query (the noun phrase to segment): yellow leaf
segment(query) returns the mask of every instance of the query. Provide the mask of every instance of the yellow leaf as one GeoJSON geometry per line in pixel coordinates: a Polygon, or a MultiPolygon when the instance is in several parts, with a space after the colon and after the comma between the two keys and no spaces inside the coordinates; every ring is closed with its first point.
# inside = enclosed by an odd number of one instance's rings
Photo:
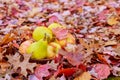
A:
{"type": "Polygon", "coordinates": [[[75,80],[91,80],[91,76],[89,72],[85,72],[83,73],[79,76],[74,79],[75,80]]]}
{"type": "Polygon", "coordinates": [[[113,25],[118,23],[117,19],[119,18],[112,16],[108,18],[107,22],[109,25],[113,25]]]}

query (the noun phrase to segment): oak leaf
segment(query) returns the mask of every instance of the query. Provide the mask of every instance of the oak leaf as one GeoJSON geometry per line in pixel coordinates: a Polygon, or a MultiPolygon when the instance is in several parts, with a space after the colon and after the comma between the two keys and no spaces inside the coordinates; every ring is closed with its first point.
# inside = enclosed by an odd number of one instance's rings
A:
{"type": "Polygon", "coordinates": [[[13,70],[16,71],[20,66],[21,70],[21,75],[22,73],[25,77],[27,75],[27,71],[25,70],[29,69],[32,73],[33,71],[33,69],[36,65],[36,63],[29,63],[29,60],[31,56],[31,54],[23,54],[24,59],[21,63],[20,59],[21,55],[20,57],[19,53],[14,54],[16,55],[7,55],[6,57],[8,58],[8,62],[13,65],[13,70]]]}

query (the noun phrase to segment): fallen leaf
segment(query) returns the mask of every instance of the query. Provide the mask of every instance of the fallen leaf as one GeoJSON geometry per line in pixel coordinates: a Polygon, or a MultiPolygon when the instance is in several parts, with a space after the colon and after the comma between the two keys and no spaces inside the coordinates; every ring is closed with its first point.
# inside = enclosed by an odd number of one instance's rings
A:
{"type": "Polygon", "coordinates": [[[108,64],[106,60],[102,54],[97,54],[99,60],[104,63],[107,64],[108,64]]]}
{"type": "Polygon", "coordinates": [[[10,66],[11,65],[7,62],[0,61],[0,74],[5,74],[10,66]]]}
{"type": "Polygon", "coordinates": [[[84,5],[86,1],[87,0],[82,1],[84,0],[75,0],[77,6],[80,7],[84,5]]]}
{"type": "Polygon", "coordinates": [[[87,69],[87,68],[84,64],[80,64],[79,67],[81,70],[86,71],[87,69]]]}
{"type": "Polygon", "coordinates": [[[29,60],[31,56],[31,54],[23,54],[24,59],[21,63],[20,59],[21,55],[20,57],[19,53],[15,53],[15,55],[7,55],[6,57],[8,58],[8,62],[13,65],[13,70],[16,71],[20,66],[21,70],[21,74],[24,74],[22,75],[27,76],[27,72],[26,69],[29,69],[32,73],[33,71],[33,69],[36,65],[36,63],[30,63],[29,60]]]}
{"type": "Polygon", "coordinates": [[[43,77],[46,77],[50,75],[50,72],[47,70],[51,68],[50,65],[46,64],[44,65],[38,65],[35,70],[35,74],[36,76],[39,80],[43,80],[43,77]]]}
{"type": "Polygon", "coordinates": [[[118,23],[117,19],[119,18],[112,16],[108,18],[107,23],[110,25],[114,25],[118,23]]]}
{"type": "Polygon", "coordinates": [[[52,61],[47,63],[47,64],[51,66],[51,69],[56,70],[57,70],[57,68],[59,64],[60,63],[55,63],[55,61],[53,59],[52,61]]]}
{"type": "Polygon", "coordinates": [[[51,16],[49,19],[49,23],[58,22],[59,22],[59,20],[57,16],[51,16]]]}
{"type": "Polygon", "coordinates": [[[91,76],[89,72],[83,72],[83,73],[74,79],[75,80],[91,80],[92,77],[91,76]]]}
{"type": "Polygon", "coordinates": [[[117,43],[117,41],[107,41],[105,44],[105,46],[116,45],[117,43]]]}
{"type": "Polygon", "coordinates": [[[94,74],[94,76],[98,79],[106,79],[110,74],[110,69],[108,65],[104,64],[94,64],[93,69],[94,67],[95,73],[97,73],[96,77],[94,74]]]}
{"type": "Polygon", "coordinates": [[[57,80],[66,80],[65,76],[63,74],[62,76],[57,78],[57,80]]]}
{"type": "Polygon", "coordinates": [[[13,46],[18,49],[19,49],[19,44],[15,42],[13,42],[13,46]]]}
{"type": "Polygon", "coordinates": [[[2,40],[0,41],[0,45],[8,44],[10,42],[14,40],[14,36],[11,34],[6,34],[2,40]]]}
{"type": "Polygon", "coordinates": [[[67,37],[68,30],[67,29],[59,28],[53,28],[52,31],[54,35],[55,35],[57,39],[62,40],[62,39],[66,39],[67,37]]]}
{"type": "Polygon", "coordinates": [[[105,15],[109,13],[109,10],[104,10],[98,14],[98,18],[101,22],[101,20],[106,20],[107,16],[105,15]]]}
{"type": "Polygon", "coordinates": [[[34,75],[29,75],[28,80],[40,80],[34,75]]]}
{"type": "MultiPolygon", "coordinates": [[[[115,65],[114,65],[110,68],[112,68],[112,74],[115,76],[120,76],[120,64],[117,64],[115,65]]],[[[118,61],[118,60],[117,59],[117,61],[118,61]]],[[[118,62],[119,63],[120,61],[118,62]]]]}
{"type": "Polygon", "coordinates": [[[79,13],[82,13],[83,11],[82,7],[80,7],[77,9],[79,13]]]}
{"type": "Polygon", "coordinates": [[[30,10],[28,15],[30,16],[28,17],[33,17],[39,13],[40,12],[40,8],[36,7],[35,9],[35,7],[30,10]]]}
{"type": "Polygon", "coordinates": [[[11,79],[11,75],[8,73],[6,73],[3,78],[0,76],[0,80],[12,80],[14,79],[11,79]]]}
{"type": "Polygon", "coordinates": [[[59,54],[63,55],[64,58],[68,60],[68,62],[74,66],[76,66],[80,65],[82,60],[83,60],[83,55],[81,53],[77,53],[67,52],[66,51],[61,49],[60,51],[59,49],[59,54]]]}
{"type": "Polygon", "coordinates": [[[64,74],[66,76],[71,76],[78,70],[75,68],[64,68],[66,69],[62,69],[58,70],[57,76],[58,75],[64,74]]]}
{"type": "Polygon", "coordinates": [[[120,34],[120,28],[116,28],[118,29],[109,29],[110,34],[111,33],[114,33],[116,35],[120,34]]]}
{"type": "Polygon", "coordinates": [[[69,63],[75,66],[81,64],[83,62],[81,62],[83,58],[83,55],[79,53],[68,53],[68,54],[64,56],[68,61],[69,63]]]}

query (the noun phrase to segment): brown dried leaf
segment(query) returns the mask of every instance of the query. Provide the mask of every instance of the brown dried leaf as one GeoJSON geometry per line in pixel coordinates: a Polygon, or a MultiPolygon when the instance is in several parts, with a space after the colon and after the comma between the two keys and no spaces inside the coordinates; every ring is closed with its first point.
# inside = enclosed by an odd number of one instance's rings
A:
{"type": "Polygon", "coordinates": [[[102,54],[97,54],[99,60],[106,64],[108,64],[106,60],[102,54]]]}
{"type": "Polygon", "coordinates": [[[91,54],[92,53],[92,49],[98,50],[97,49],[99,48],[99,44],[97,43],[94,42],[96,41],[89,41],[89,43],[85,41],[83,40],[85,39],[78,39],[80,40],[80,44],[85,48],[86,48],[86,51],[91,54]]]}
{"type": "Polygon", "coordinates": [[[109,29],[110,34],[111,33],[114,33],[116,35],[120,34],[120,28],[116,28],[118,29],[109,29]]]}
{"type": "Polygon", "coordinates": [[[24,59],[21,63],[20,60],[20,56],[17,52],[16,54],[12,56],[13,55],[8,55],[7,58],[8,58],[8,62],[12,64],[13,66],[13,70],[15,70],[16,71],[20,66],[21,70],[21,75],[22,73],[25,77],[27,74],[26,68],[27,69],[28,69],[32,71],[33,73],[33,69],[36,65],[36,63],[29,63],[29,60],[31,56],[31,54],[23,54],[24,58],[24,59]]]}
{"type": "Polygon", "coordinates": [[[91,80],[91,76],[89,72],[85,72],[83,73],[79,76],[74,79],[75,80],[91,80]]]}
{"type": "Polygon", "coordinates": [[[0,41],[0,45],[3,45],[8,43],[12,41],[13,39],[14,41],[14,36],[11,34],[6,34],[2,40],[0,41]]]}
{"type": "Polygon", "coordinates": [[[105,46],[114,45],[118,44],[117,43],[116,41],[109,41],[105,43],[105,46]]]}
{"type": "Polygon", "coordinates": [[[11,65],[7,62],[4,62],[0,61],[0,74],[5,74],[10,66],[11,65]]]}

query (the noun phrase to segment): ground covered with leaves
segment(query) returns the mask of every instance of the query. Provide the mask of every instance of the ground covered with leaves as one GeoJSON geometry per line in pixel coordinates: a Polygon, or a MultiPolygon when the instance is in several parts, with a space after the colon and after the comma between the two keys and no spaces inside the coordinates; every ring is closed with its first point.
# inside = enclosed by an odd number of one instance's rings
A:
{"type": "Polygon", "coordinates": [[[0,0],[0,80],[120,80],[120,23],[120,0],[0,0]],[[35,41],[32,36],[33,32],[37,27],[44,26],[48,27],[49,25],[55,23],[59,24],[66,28],[55,28],[51,30],[54,36],[53,42],[58,41],[61,47],[57,53],[57,54],[51,57],[51,55],[42,59],[32,59],[31,56],[33,54],[27,54],[26,49],[29,44],[35,41]]]}

